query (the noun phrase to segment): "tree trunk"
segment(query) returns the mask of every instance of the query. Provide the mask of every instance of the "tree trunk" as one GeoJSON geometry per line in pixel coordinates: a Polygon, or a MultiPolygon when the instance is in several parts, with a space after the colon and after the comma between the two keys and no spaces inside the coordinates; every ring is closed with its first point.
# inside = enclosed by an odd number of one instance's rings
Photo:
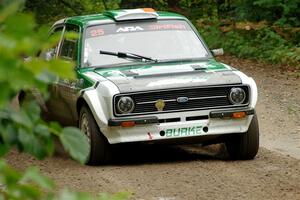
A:
{"type": "Polygon", "coordinates": [[[75,2],[75,5],[72,4],[66,0],[60,0],[58,1],[66,7],[70,9],[77,15],[83,14],[82,13],[84,10],[83,6],[79,3],[77,2],[75,2]]]}
{"type": "Polygon", "coordinates": [[[171,10],[178,10],[180,6],[179,5],[179,1],[175,1],[177,0],[173,1],[175,0],[167,0],[168,6],[171,10]]]}
{"type": "Polygon", "coordinates": [[[216,1],[217,5],[217,14],[219,19],[223,17],[221,16],[224,16],[224,9],[223,11],[222,6],[224,6],[225,2],[225,0],[218,0],[216,1]]]}
{"type": "Polygon", "coordinates": [[[107,5],[106,0],[102,0],[103,5],[106,11],[107,9],[108,11],[108,9],[107,5]]]}

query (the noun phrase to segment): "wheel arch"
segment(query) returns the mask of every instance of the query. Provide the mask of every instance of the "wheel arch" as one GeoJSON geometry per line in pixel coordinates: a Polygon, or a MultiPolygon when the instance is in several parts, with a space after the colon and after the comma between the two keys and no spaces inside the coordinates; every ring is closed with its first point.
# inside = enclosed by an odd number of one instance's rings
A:
{"type": "Polygon", "coordinates": [[[88,107],[90,110],[100,129],[108,124],[108,120],[104,113],[103,106],[101,103],[101,101],[98,96],[96,90],[89,90],[82,93],[82,94],[77,100],[76,104],[76,108],[78,119],[77,123],[79,122],[79,118],[80,110],[84,105],[88,107]]]}
{"type": "Polygon", "coordinates": [[[85,106],[91,110],[90,106],[87,102],[83,97],[84,96],[80,96],[77,100],[76,105],[77,123],[76,121],[77,125],[79,125],[80,115],[80,111],[83,106],[85,106]]]}
{"type": "Polygon", "coordinates": [[[81,107],[85,105],[89,107],[87,103],[83,97],[82,96],[78,98],[76,104],[76,111],[78,116],[79,116],[81,107]]]}

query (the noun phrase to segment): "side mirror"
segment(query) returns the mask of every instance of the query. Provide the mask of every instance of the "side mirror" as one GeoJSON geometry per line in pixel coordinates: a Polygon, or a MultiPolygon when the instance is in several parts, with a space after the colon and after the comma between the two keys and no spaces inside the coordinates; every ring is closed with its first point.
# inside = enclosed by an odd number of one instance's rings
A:
{"type": "Polygon", "coordinates": [[[223,48],[219,48],[221,49],[215,49],[211,50],[211,52],[213,55],[214,56],[219,56],[224,55],[224,52],[223,48]]]}

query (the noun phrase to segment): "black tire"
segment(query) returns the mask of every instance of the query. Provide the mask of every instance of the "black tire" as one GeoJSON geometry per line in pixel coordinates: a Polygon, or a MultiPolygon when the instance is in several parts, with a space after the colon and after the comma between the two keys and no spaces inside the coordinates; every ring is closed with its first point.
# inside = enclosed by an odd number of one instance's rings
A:
{"type": "Polygon", "coordinates": [[[251,123],[247,132],[242,134],[235,134],[229,137],[225,143],[227,150],[230,159],[237,160],[248,160],[253,159],[256,155],[258,151],[259,147],[259,127],[257,117],[255,113],[251,122],[251,123]]]}
{"type": "Polygon", "coordinates": [[[90,110],[87,106],[82,106],[81,111],[80,109],[79,123],[79,127],[88,137],[90,141],[91,148],[90,149],[90,154],[88,159],[86,163],[88,165],[100,165],[107,164],[111,159],[111,147],[104,135],[101,133],[99,128],[90,110]]]}

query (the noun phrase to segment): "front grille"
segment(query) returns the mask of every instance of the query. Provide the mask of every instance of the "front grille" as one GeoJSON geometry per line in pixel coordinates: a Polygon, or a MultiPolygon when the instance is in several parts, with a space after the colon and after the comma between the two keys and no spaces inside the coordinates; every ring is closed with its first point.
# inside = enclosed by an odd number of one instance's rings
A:
{"type": "Polygon", "coordinates": [[[120,114],[116,112],[115,105],[114,108],[114,112],[116,116],[126,116],[144,114],[162,113],[171,112],[176,112],[194,110],[200,110],[217,108],[236,107],[242,107],[248,105],[249,101],[249,87],[245,85],[232,85],[228,86],[214,86],[199,88],[172,89],[168,90],[152,91],[135,93],[119,94],[114,97],[114,106],[122,96],[129,96],[134,99],[135,105],[135,109],[129,114],[120,114]],[[232,87],[240,87],[244,89],[246,93],[246,98],[242,105],[232,105],[228,99],[228,95],[232,87]],[[158,100],[164,100],[165,105],[162,111],[158,111],[157,107],[155,105],[158,100]],[[184,103],[180,103],[176,100],[180,97],[188,97],[188,101],[184,103]]]}

